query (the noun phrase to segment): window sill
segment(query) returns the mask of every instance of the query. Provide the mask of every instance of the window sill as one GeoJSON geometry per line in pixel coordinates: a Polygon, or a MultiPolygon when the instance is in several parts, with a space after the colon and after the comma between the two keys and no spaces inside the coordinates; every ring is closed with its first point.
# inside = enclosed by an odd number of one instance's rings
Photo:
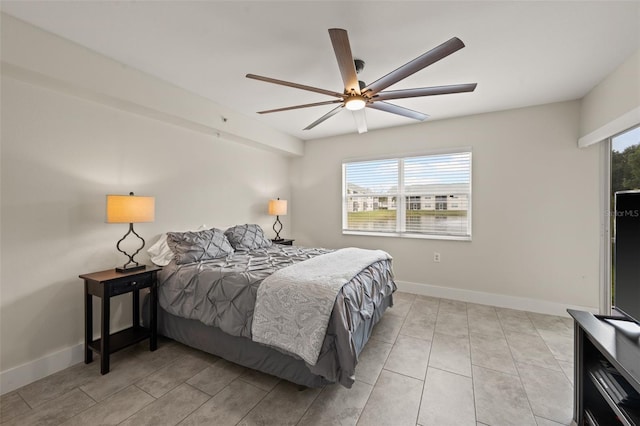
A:
{"type": "Polygon", "coordinates": [[[376,237],[394,237],[398,238],[421,239],[445,240],[458,241],[472,241],[472,236],[461,236],[416,234],[408,233],[386,232],[355,231],[347,230],[343,230],[341,234],[346,235],[371,236],[376,237]]]}

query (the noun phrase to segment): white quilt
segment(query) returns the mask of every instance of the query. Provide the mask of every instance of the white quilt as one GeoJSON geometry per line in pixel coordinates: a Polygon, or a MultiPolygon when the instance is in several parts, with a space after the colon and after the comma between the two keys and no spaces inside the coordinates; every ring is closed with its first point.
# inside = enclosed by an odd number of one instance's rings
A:
{"type": "Polygon", "coordinates": [[[258,289],[252,327],[252,339],[257,342],[272,346],[297,355],[310,365],[316,364],[336,298],[341,288],[360,272],[373,263],[392,258],[389,254],[380,250],[370,250],[355,248],[345,248],[310,259],[281,269],[262,281],[258,289]]]}

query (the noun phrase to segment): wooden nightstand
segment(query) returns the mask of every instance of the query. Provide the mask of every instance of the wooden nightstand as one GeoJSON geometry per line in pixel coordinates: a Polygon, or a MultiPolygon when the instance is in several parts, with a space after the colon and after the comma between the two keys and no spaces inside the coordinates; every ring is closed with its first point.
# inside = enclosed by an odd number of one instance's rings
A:
{"type": "Polygon", "coordinates": [[[79,275],[84,280],[85,310],[85,364],[93,361],[93,351],[101,356],[101,374],[109,373],[109,355],[119,350],[148,338],[150,339],[150,351],[157,350],[157,273],[162,268],[154,266],[148,266],[145,270],[126,273],[118,273],[113,269],[87,274],[79,275]],[[110,317],[110,297],[132,292],[133,302],[133,323],[131,327],[111,335],[109,327],[110,317]],[[139,289],[150,288],[150,329],[140,326],[139,295],[139,289]],[[93,340],[93,296],[101,297],[101,332],[100,339],[93,340]]]}
{"type": "Polygon", "coordinates": [[[294,239],[283,239],[279,240],[271,239],[272,243],[282,245],[293,245],[294,239]]]}

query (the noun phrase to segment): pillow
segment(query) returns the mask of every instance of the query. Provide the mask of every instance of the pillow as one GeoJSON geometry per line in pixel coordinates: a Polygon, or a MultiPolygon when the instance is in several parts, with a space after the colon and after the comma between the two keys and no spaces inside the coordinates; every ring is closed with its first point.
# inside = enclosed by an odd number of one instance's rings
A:
{"type": "MultiPolygon", "coordinates": [[[[159,238],[147,251],[149,255],[151,261],[156,265],[161,266],[165,266],[170,263],[174,256],[173,252],[167,243],[167,233],[162,233],[159,238]]],[[[199,231],[209,229],[208,225],[202,225],[192,231],[199,231]]]]}
{"type": "Polygon", "coordinates": [[[271,247],[273,242],[270,239],[266,238],[262,229],[258,224],[245,224],[243,225],[237,225],[227,229],[224,233],[235,250],[249,250],[253,249],[271,247]]]}
{"type": "Polygon", "coordinates": [[[177,264],[187,264],[202,261],[210,260],[221,257],[225,257],[233,252],[233,249],[222,230],[213,228],[207,230],[199,231],[177,232],[171,232],[167,233],[167,243],[174,254],[174,258],[177,264]]]}

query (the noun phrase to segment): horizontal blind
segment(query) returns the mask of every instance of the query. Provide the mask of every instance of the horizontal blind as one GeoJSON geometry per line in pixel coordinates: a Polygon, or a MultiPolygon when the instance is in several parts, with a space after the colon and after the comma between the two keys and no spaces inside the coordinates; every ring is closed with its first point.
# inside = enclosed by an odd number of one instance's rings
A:
{"type": "Polygon", "coordinates": [[[467,239],[471,237],[471,151],[368,161],[343,163],[343,231],[364,232],[378,232],[400,236],[418,236],[441,238],[467,239]]]}
{"type": "Polygon", "coordinates": [[[464,237],[470,236],[471,163],[471,152],[466,152],[454,153],[405,158],[403,179],[406,211],[405,216],[405,232],[415,234],[464,237]]]}
{"type": "Polygon", "coordinates": [[[374,232],[395,232],[397,219],[398,185],[398,159],[393,159],[347,163],[344,164],[344,188],[343,207],[344,217],[343,230],[374,232]]]}

